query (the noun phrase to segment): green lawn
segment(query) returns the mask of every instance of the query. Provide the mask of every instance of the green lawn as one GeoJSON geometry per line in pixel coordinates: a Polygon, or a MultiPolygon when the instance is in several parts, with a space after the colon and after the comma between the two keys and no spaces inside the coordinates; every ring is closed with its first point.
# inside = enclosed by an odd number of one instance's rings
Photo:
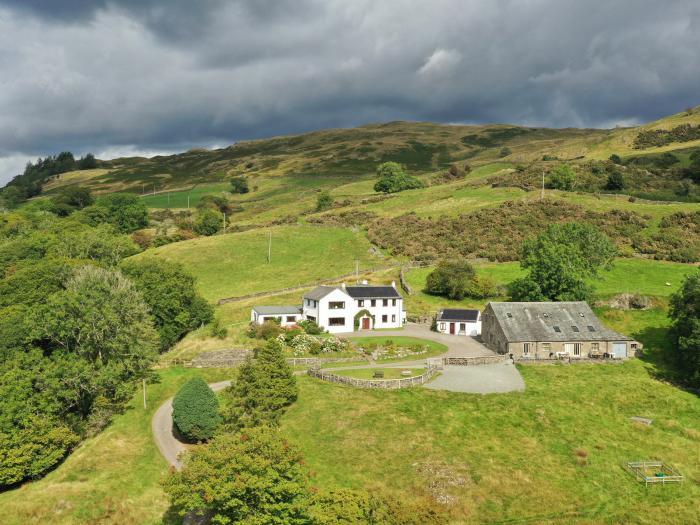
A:
{"type": "Polygon", "coordinates": [[[8,525],[47,524],[126,524],[141,525],[162,523],[168,504],[159,482],[166,473],[168,466],[156,447],[151,434],[151,419],[156,409],[188,379],[196,375],[202,376],[210,382],[230,378],[232,374],[231,370],[219,370],[171,368],[158,372],[160,383],[147,386],[148,409],[143,409],[141,391],[137,392],[124,414],[115,417],[113,424],[97,436],[86,440],[55,470],[42,479],[23,485],[17,489],[0,493],[1,523],[8,525]]]}
{"type": "Polygon", "coordinates": [[[419,376],[425,372],[425,368],[380,368],[340,370],[342,371],[335,370],[331,373],[338,375],[360,379],[378,379],[374,377],[375,372],[382,372],[384,376],[380,379],[390,380],[388,379],[400,379],[410,377],[419,376]],[[411,375],[402,376],[402,372],[407,370],[410,371],[411,375]]]}
{"type": "Polygon", "coordinates": [[[227,195],[231,185],[227,183],[219,183],[217,184],[198,184],[188,190],[159,193],[155,195],[146,195],[141,198],[149,208],[187,208],[189,196],[189,206],[194,209],[204,195],[227,195]]]}
{"type": "Polygon", "coordinates": [[[650,377],[649,365],[637,360],[620,365],[535,366],[519,368],[528,386],[524,393],[473,395],[414,389],[386,392],[350,388],[305,377],[300,378],[300,398],[283,419],[283,432],[302,447],[318,487],[337,486],[394,491],[398,497],[428,502],[441,492],[457,499],[445,508],[457,523],[693,523],[697,518],[700,436],[700,398],[650,377]],[[622,462],[656,457],[675,465],[689,479],[684,485],[644,488],[622,469],[622,462]],[[655,419],[650,428],[631,422],[629,417],[638,415],[655,419]],[[454,486],[440,484],[442,478],[462,480],[454,486]]]}
{"type": "Polygon", "coordinates": [[[136,257],[161,257],[183,263],[196,277],[199,289],[207,300],[215,301],[221,298],[314,283],[315,281],[353,272],[358,259],[361,269],[385,265],[391,261],[371,253],[371,246],[365,237],[348,229],[307,226],[280,226],[237,233],[212,236],[172,244],[149,250],[136,257]],[[268,245],[270,232],[272,236],[271,262],[267,263],[268,245]]]}

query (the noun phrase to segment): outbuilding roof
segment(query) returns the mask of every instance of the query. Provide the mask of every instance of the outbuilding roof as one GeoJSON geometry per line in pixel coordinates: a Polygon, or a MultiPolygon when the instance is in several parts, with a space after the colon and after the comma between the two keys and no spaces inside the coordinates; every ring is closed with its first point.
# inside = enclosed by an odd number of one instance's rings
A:
{"type": "Polygon", "coordinates": [[[533,342],[548,341],[565,342],[588,341],[630,341],[630,338],[606,327],[602,324],[586,302],[490,302],[487,309],[492,311],[508,342],[533,342]]]}
{"type": "Polygon", "coordinates": [[[302,309],[297,306],[253,306],[253,310],[259,314],[266,315],[274,315],[276,314],[283,315],[302,314],[302,309]]]}
{"type": "Polygon", "coordinates": [[[450,321],[475,322],[479,320],[480,311],[473,309],[443,309],[439,314],[437,320],[440,321],[450,321]]]}
{"type": "Polygon", "coordinates": [[[402,297],[393,286],[357,285],[359,286],[347,286],[346,291],[350,296],[356,299],[381,298],[387,298],[398,299],[402,297]]]}
{"type": "Polygon", "coordinates": [[[318,286],[302,296],[305,299],[317,300],[316,301],[320,300],[334,290],[338,289],[338,287],[332,286],[318,286]]]}

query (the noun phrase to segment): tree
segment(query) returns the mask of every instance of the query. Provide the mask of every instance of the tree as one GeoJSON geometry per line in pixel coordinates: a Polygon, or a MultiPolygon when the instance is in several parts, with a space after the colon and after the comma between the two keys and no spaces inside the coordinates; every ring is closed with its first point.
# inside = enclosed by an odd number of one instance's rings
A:
{"type": "Polygon", "coordinates": [[[97,162],[94,155],[92,153],[88,153],[78,161],[78,170],[86,170],[93,169],[97,168],[97,162]]]}
{"type": "Polygon", "coordinates": [[[237,176],[232,178],[230,182],[231,184],[231,193],[241,194],[245,194],[249,192],[249,187],[248,182],[246,177],[241,176],[237,176]]]}
{"type": "Polygon", "coordinates": [[[111,224],[119,231],[123,233],[130,233],[134,231],[148,226],[148,210],[144,201],[134,194],[128,193],[114,193],[99,197],[94,205],[99,209],[99,213],[93,214],[92,217],[101,219],[98,222],[107,222],[111,224]]]}
{"type": "Polygon", "coordinates": [[[59,211],[58,215],[67,215],[76,210],[82,209],[94,203],[94,200],[89,190],[79,186],[68,186],[55,196],[52,200],[54,207],[59,211]],[[62,209],[68,213],[61,213],[62,209]]]}
{"type": "Polygon", "coordinates": [[[377,169],[377,175],[379,180],[375,183],[374,190],[378,192],[389,193],[394,193],[409,189],[414,189],[423,187],[423,183],[419,180],[405,173],[404,168],[399,164],[395,162],[386,162],[379,165],[377,169]]]}
{"type": "Polygon", "coordinates": [[[455,260],[456,261],[442,261],[437,266],[427,277],[425,291],[430,294],[444,296],[450,299],[460,300],[467,296],[472,282],[476,275],[474,268],[468,262],[455,260]]]}
{"type": "Polygon", "coordinates": [[[700,273],[697,272],[686,277],[678,291],[672,295],[670,302],[669,316],[671,320],[671,335],[675,351],[675,360],[680,376],[695,388],[700,387],[700,273]]]}
{"type": "Polygon", "coordinates": [[[618,154],[614,154],[614,153],[610,155],[609,160],[615,164],[620,165],[622,164],[622,160],[620,156],[618,154]]]}
{"type": "Polygon", "coordinates": [[[160,259],[146,258],[126,261],[121,266],[123,272],[136,286],[141,293],[154,319],[154,325],[159,335],[161,352],[167,350],[188,332],[210,322],[213,317],[213,309],[198,293],[195,286],[195,279],[181,264],[160,259]]]}
{"type": "Polygon", "coordinates": [[[334,201],[331,195],[328,191],[322,191],[318,196],[316,206],[316,211],[318,212],[323,211],[332,207],[334,203],[334,201]]]}
{"type": "Polygon", "coordinates": [[[550,172],[548,184],[549,188],[562,190],[566,191],[570,191],[574,188],[576,180],[575,173],[569,165],[565,164],[561,164],[550,172]]]}
{"type": "Polygon", "coordinates": [[[623,190],[626,186],[624,178],[621,172],[617,169],[608,174],[607,182],[605,187],[607,190],[616,191],[623,190]]]}
{"type": "Polygon", "coordinates": [[[225,392],[226,401],[223,413],[226,425],[233,430],[263,425],[276,425],[287,407],[295,401],[298,394],[296,381],[289,366],[285,361],[280,343],[272,339],[267,345],[255,351],[255,360],[249,359],[240,367],[238,377],[225,392]]]}
{"type": "Polygon", "coordinates": [[[115,401],[122,401],[129,398],[131,393],[130,381],[145,376],[157,355],[158,337],[147,307],[141,295],[130,281],[118,272],[90,266],[84,266],[77,269],[74,274],[67,282],[64,290],[50,296],[43,304],[36,307],[31,320],[32,331],[30,335],[33,342],[53,357],[64,371],[73,368],[65,382],[75,381],[81,384],[79,404],[80,414],[87,416],[96,397],[102,396],[115,401]]]}
{"type": "Polygon", "coordinates": [[[204,208],[198,212],[197,219],[194,226],[194,230],[198,235],[210,236],[215,234],[223,228],[223,222],[224,218],[222,213],[217,210],[209,208],[204,208]]]}
{"type": "Polygon", "coordinates": [[[615,246],[605,235],[593,226],[583,223],[567,223],[565,224],[554,224],[536,238],[524,241],[521,258],[521,267],[529,271],[525,278],[513,282],[508,288],[513,300],[552,300],[556,301],[577,300],[586,300],[593,290],[587,281],[597,276],[600,269],[610,267],[616,254],[615,246]]]}
{"type": "Polygon", "coordinates": [[[307,516],[308,476],[301,464],[302,457],[298,449],[282,438],[275,429],[261,427],[218,436],[207,445],[186,455],[184,468],[179,472],[172,473],[164,482],[164,488],[175,510],[181,515],[193,513],[199,516],[208,515],[213,523],[249,525],[300,525],[309,523],[307,516]]]}
{"type": "Polygon", "coordinates": [[[221,417],[218,412],[219,406],[218,399],[207,383],[201,377],[194,377],[184,384],[177,393],[173,400],[173,422],[186,439],[195,442],[206,441],[212,438],[215,431],[221,422],[221,417]]]}

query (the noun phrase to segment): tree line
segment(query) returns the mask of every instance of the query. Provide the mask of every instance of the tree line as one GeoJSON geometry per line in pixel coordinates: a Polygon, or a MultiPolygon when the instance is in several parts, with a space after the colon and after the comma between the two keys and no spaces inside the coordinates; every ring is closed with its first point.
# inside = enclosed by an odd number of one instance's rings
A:
{"type": "Polygon", "coordinates": [[[51,201],[34,202],[17,211],[0,214],[0,488],[40,476],[58,464],[79,441],[102,430],[132,396],[136,380],[151,378],[150,368],[159,355],[189,331],[212,319],[212,309],[196,292],[194,279],[179,264],[146,258],[126,259],[141,251],[128,235],[148,221],[138,199],[115,194],[93,200],[91,196],[76,205],[76,210],[67,217],[51,211],[51,201]]]}

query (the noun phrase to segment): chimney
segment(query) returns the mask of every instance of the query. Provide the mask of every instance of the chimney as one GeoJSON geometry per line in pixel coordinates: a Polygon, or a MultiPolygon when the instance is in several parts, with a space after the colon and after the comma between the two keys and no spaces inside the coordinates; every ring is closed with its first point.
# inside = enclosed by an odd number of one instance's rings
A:
{"type": "Polygon", "coordinates": [[[393,288],[396,288],[396,284],[394,280],[393,282],[392,280],[391,285],[393,288]]]}
{"type": "Polygon", "coordinates": [[[361,283],[363,285],[368,285],[368,281],[365,279],[363,279],[361,283]]]}
{"type": "Polygon", "coordinates": [[[346,285],[343,281],[343,283],[341,283],[341,287],[344,291],[346,289],[346,285]]]}

